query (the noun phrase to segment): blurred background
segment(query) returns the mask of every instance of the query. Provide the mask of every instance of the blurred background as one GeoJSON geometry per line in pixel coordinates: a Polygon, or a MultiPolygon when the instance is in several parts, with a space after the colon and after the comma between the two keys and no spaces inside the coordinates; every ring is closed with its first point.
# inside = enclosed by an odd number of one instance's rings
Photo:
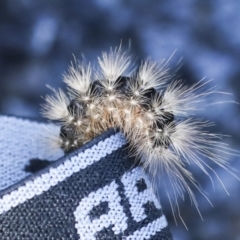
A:
{"type": "MultiPolygon", "coordinates": [[[[56,1],[9,0],[0,2],[0,114],[7,114],[41,119],[39,112],[40,104],[44,102],[42,97],[51,92],[46,86],[66,88],[62,82],[62,75],[66,72],[70,62],[74,60],[73,53],[78,60],[83,57],[88,61],[96,61],[98,56],[104,51],[108,51],[110,47],[116,47],[122,42],[123,49],[128,49],[130,44],[130,51],[137,65],[141,60],[149,56],[154,60],[160,61],[168,58],[176,51],[169,64],[174,69],[180,59],[182,63],[178,74],[186,83],[192,84],[205,77],[213,80],[208,87],[217,86],[219,90],[234,93],[229,99],[240,103],[240,0],[217,0],[213,1],[205,0],[166,1],[142,0],[128,1],[124,0],[66,1],[56,1]]],[[[223,181],[230,195],[228,196],[217,180],[213,190],[210,180],[197,169],[192,169],[200,185],[213,204],[214,208],[196,191],[196,195],[204,221],[202,221],[196,210],[191,204],[189,200],[180,203],[181,215],[187,225],[188,231],[178,218],[176,226],[166,195],[162,191],[160,196],[164,212],[167,216],[174,239],[179,240],[206,239],[231,240],[240,239],[240,182],[223,170],[213,166],[215,170],[223,181]]],[[[221,104],[207,107],[199,116],[214,121],[216,125],[212,131],[233,136],[225,141],[234,148],[240,150],[240,105],[232,104],[221,104]]],[[[231,164],[235,169],[240,169],[239,157],[232,157],[231,164]]],[[[219,101],[225,101],[225,95],[220,95],[214,100],[219,101]]]]}

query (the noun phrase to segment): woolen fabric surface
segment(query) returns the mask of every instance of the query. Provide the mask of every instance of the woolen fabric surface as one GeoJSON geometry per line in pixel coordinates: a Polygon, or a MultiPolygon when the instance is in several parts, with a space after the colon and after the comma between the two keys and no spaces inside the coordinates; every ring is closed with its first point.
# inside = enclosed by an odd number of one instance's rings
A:
{"type": "Polygon", "coordinates": [[[134,239],[138,240],[145,239],[172,239],[167,223],[158,200],[155,195],[148,177],[129,155],[128,149],[125,138],[121,133],[111,130],[106,132],[72,153],[63,156],[57,160],[57,155],[63,153],[57,153],[55,161],[44,169],[32,174],[24,172],[25,167],[31,159],[43,159],[53,161],[54,155],[47,159],[48,154],[38,144],[38,134],[46,123],[38,123],[12,117],[0,116],[0,122],[3,129],[0,139],[0,169],[1,173],[0,178],[1,183],[0,200],[0,239],[12,240],[17,239],[80,239],[86,240],[97,239],[134,239]]]}

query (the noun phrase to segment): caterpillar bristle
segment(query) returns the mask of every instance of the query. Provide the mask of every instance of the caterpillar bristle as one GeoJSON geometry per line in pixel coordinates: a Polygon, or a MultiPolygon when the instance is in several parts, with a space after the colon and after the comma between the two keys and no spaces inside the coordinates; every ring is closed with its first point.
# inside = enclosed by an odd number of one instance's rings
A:
{"type": "Polygon", "coordinates": [[[101,58],[98,58],[99,70],[93,69],[90,64],[78,63],[76,67],[72,65],[69,70],[64,76],[64,80],[69,90],[69,98],[60,90],[54,92],[55,96],[46,96],[46,103],[43,107],[43,115],[50,120],[57,121],[61,126],[61,131],[57,144],[66,152],[74,150],[110,128],[117,128],[124,133],[129,143],[130,151],[154,177],[164,172],[169,180],[174,197],[170,201],[171,207],[173,203],[178,207],[178,196],[184,200],[184,192],[188,193],[192,202],[199,212],[197,202],[189,184],[195,187],[207,198],[198,186],[191,173],[185,166],[195,164],[212,180],[209,170],[213,172],[222,184],[221,180],[205,159],[210,161],[225,169],[234,176],[238,178],[232,171],[228,161],[229,155],[238,155],[239,152],[231,150],[227,145],[221,142],[221,135],[209,133],[206,129],[210,126],[210,122],[199,120],[192,117],[199,108],[199,104],[203,105],[206,97],[217,92],[212,89],[201,92],[208,82],[200,81],[189,88],[174,76],[174,81],[167,83],[172,78],[164,62],[159,64],[148,59],[142,62],[138,71],[131,72],[131,57],[120,48],[110,49],[110,53],[103,53],[101,58]]]}
{"type": "Polygon", "coordinates": [[[69,99],[68,98],[62,90],[61,89],[58,91],[54,90],[54,96],[46,96],[45,101],[46,99],[46,104],[44,104],[42,108],[42,112],[43,116],[51,120],[66,121],[67,121],[69,117],[71,117],[69,112],[67,108],[68,108],[69,103],[69,99]]]}
{"type": "MultiPolygon", "coordinates": [[[[103,84],[108,84],[112,86],[120,76],[124,76],[128,75],[130,70],[129,70],[131,62],[130,60],[131,60],[130,56],[128,56],[127,52],[122,52],[121,46],[118,48],[117,46],[115,49],[111,49],[109,53],[103,52],[101,59],[99,56],[98,61],[101,71],[96,73],[97,80],[98,79],[102,81],[101,83],[103,84]]],[[[107,89],[107,85],[106,86],[107,89]]]]}
{"type": "Polygon", "coordinates": [[[67,84],[70,94],[74,97],[78,98],[83,99],[89,96],[90,85],[92,80],[92,69],[90,63],[87,65],[84,63],[77,63],[75,67],[74,67],[73,63],[69,68],[68,73],[64,74],[64,76],[63,81],[67,84]]]}
{"type": "Polygon", "coordinates": [[[139,69],[137,77],[137,81],[140,87],[140,89],[147,90],[153,88],[157,90],[160,90],[166,84],[168,77],[168,69],[163,69],[165,68],[156,62],[152,61],[149,59],[145,60],[147,61],[142,61],[141,65],[139,69]]]}

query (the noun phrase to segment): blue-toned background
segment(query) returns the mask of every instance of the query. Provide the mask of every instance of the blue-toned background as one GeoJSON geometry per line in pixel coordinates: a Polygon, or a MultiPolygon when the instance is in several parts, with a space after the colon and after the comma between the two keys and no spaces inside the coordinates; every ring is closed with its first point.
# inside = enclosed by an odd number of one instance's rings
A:
{"type": "MultiPolygon", "coordinates": [[[[96,61],[97,56],[103,51],[108,51],[111,46],[119,46],[121,40],[123,47],[127,49],[130,43],[132,56],[138,64],[142,59],[149,56],[159,61],[164,58],[168,58],[177,50],[170,62],[173,66],[182,58],[182,66],[178,74],[189,83],[193,83],[206,76],[206,80],[213,79],[209,86],[218,85],[220,90],[233,93],[229,99],[240,103],[240,2],[236,0],[219,0],[211,1],[207,0],[183,1],[144,0],[136,1],[104,0],[86,1],[55,1],[9,0],[0,2],[0,113],[37,118],[41,118],[39,111],[39,104],[44,102],[41,96],[51,92],[46,88],[46,84],[56,87],[63,87],[62,77],[74,55],[79,59],[84,55],[88,61],[96,61]]],[[[163,191],[161,194],[163,209],[168,219],[175,240],[206,239],[231,240],[240,239],[240,182],[221,169],[214,168],[225,184],[231,196],[226,194],[220,184],[216,182],[214,191],[208,178],[196,169],[192,169],[200,184],[214,205],[214,209],[197,191],[196,194],[204,221],[202,221],[194,207],[191,207],[189,201],[180,202],[181,213],[189,229],[188,232],[178,218],[178,226],[175,225],[169,204],[163,191]]],[[[226,141],[234,148],[240,150],[240,107],[236,104],[222,104],[207,108],[201,116],[217,123],[213,131],[233,136],[226,141]]],[[[232,157],[232,164],[235,168],[240,169],[239,157],[232,157]]],[[[221,101],[224,95],[220,95],[216,101],[221,101]]]]}

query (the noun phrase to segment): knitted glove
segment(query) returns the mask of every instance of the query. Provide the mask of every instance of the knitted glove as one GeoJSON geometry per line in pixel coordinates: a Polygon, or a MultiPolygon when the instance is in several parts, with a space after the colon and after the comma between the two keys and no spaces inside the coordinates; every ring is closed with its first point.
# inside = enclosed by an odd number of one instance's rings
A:
{"type": "Polygon", "coordinates": [[[151,239],[172,239],[165,217],[162,212],[159,202],[154,193],[148,178],[141,168],[135,164],[134,160],[130,157],[124,136],[120,133],[113,130],[108,131],[71,153],[65,155],[61,152],[52,154],[43,148],[39,137],[46,126],[53,131],[59,131],[58,127],[45,123],[40,123],[8,116],[0,116],[1,133],[0,140],[0,239],[7,240],[24,239],[68,239],[94,240],[105,239],[131,239],[136,240],[151,239]]]}

